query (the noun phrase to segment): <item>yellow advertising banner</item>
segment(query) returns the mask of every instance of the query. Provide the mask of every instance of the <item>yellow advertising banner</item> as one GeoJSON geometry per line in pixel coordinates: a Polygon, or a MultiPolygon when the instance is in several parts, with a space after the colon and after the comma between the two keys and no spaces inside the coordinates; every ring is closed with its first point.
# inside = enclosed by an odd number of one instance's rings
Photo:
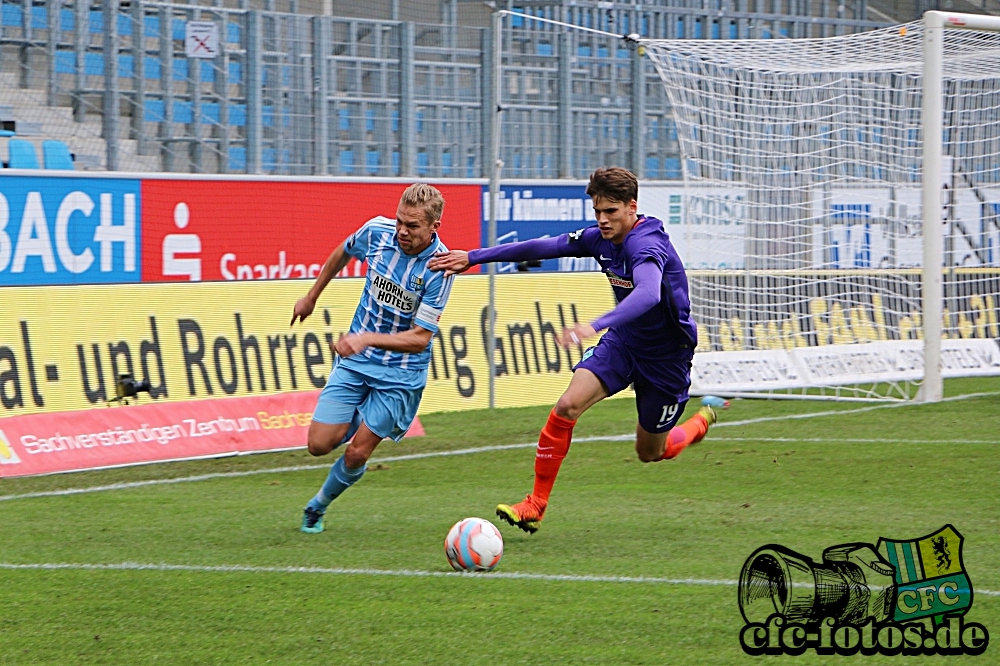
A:
{"type": "MultiPolygon", "coordinates": [[[[328,345],[350,326],[364,279],[337,279],[328,286],[311,318],[290,328],[293,303],[306,292],[312,281],[288,281],[0,288],[0,417],[104,407],[115,397],[116,378],[125,373],[150,382],[150,394],[140,393],[139,402],[188,400],[215,397],[261,395],[323,387],[334,359],[328,345]]],[[[556,342],[563,325],[590,321],[614,306],[613,294],[602,273],[500,275],[497,280],[496,364],[496,406],[503,407],[552,404],[569,383],[571,368],[582,357],[583,346],[564,350],[556,342]]],[[[432,363],[420,413],[488,407],[488,376],[486,359],[488,283],[487,276],[460,276],[456,282],[433,344],[432,363]]]]}

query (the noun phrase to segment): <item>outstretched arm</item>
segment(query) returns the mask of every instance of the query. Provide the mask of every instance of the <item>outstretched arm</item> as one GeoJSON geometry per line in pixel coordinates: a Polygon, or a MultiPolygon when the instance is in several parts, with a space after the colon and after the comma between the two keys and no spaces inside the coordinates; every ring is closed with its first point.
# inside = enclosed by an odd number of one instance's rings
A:
{"type": "Polygon", "coordinates": [[[594,335],[601,330],[627,323],[646,313],[660,302],[662,271],[654,260],[647,260],[634,267],[633,272],[634,290],[611,311],[603,315],[589,324],[577,324],[572,328],[564,329],[561,342],[564,346],[568,347],[594,335]]]}
{"type": "Polygon", "coordinates": [[[345,249],[345,243],[341,243],[332,252],[324,264],[313,285],[305,296],[298,300],[294,307],[290,325],[294,325],[297,319],[302,322],[312,313],[319,297],[332,278],[346,266],[350,258],[345,249]]]}
{"type": "Polygon", "coordinates": [[[534,239],[468,251],[455,250],[437,255],[427,265],[432,270],[445,270],[447,275],[463,272],[473,265],[494,262],[515,262],[571,256],[586,256],[590,254],[578,244],[571,242],[569,234],[563,234],[553,238],[534,239]]]}

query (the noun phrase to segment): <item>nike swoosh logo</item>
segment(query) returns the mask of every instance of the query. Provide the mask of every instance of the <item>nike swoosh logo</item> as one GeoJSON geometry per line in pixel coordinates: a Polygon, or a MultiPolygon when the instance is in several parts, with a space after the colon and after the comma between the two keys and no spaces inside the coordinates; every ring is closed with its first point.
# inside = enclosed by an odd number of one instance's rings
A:
{"type": "Polygon", "coordinates": [[[606,257],[602,255],[599,256],[599,259],[603,261],[611,261],[611,258],[606,257]]]}

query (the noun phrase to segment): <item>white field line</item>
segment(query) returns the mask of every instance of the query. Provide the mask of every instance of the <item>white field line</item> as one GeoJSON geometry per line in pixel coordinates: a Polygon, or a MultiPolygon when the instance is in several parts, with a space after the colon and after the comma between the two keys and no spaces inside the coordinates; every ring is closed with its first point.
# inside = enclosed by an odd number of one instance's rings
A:
{"type": "MultiPolygon", "coordinates": [[[[153,564],[125,562],[104,564],[80,563],[0,563],[0,570],[36,570],[137,571],[221,573],[255,573],[377,576],[435,578],[457,578],[483,580],[499,579],[506,580],[529,580],[546,581],[682,585],[699,586],[736,586],[739,581],[722,579],[675,578],[618,576],[538,574],[514,572],[465,573],[460,572],[355,568],[338,568],[240,565],[199,565],[153,564]]],[[[974,589],[975,594],[1000,597],[1000,591],[974,589]]],[[[797,583],[794,587],[813,587],[804,583],[797,583]]]]}
{"type": "Polygon", "coordinates": [[[808,443],[874,443],[897,444],[973,444],[996,445],[1000,444],[1000,439],[994,440],[941,440],[907,439],[867,438],[797,438],[775,437],[716,437],[709,440],[715,442],[766,442],[789,443],[801,442],[808,443]]]}
{"type": "MultiPolygon", "coordinates": [[[[862,413],[877,410],[922,406],[926,403],[906,402],[895,402],[893,403],[841,410],[829,410],[821,412],[816,412],[749,419],[740,421],[726,421],[715,424],[714,428],[739,426],[774,421],[807,419],[820,417],[862,413]]],[[[951,402],[984,397],[1000,396],[1000,392],[982,392],[948,397],[943,399],[942,402],[951,402]]]]}
{"type": "MultiPolygon", "coordinates": [[[[237,478],[258,475],[305,471],[329,468],[329,463],[309,465],[302,465],[197,475],[192,476],[119,483],[87,487],[35,492],[0,496],[0,502],[13,500],[85,494],[226,478],[237,478]]],[[[721,422],[714,425],[712,429],[784,420],[794,420],[864,412],[880,409],[914,406],[908,403],[896,404],[897,403],[844,410],[836,410],[721,422]]],[[[536,442],[487,446],[453,450],[384,457],[370,460],[370,464],[471,454],[485,452],[536,447],[536,442]]],[[[944,440],[852,440],[837,438],[826,440],[821,439],[777,438],[746,438],[747,441],[776,441],[886,443],[982,443],[989,444],[995,442],[944,440]]],[[[606,441],[631,441],[635,434],[573,438],[574,443],[606,441]]],[[[999,395],[999,392],[969,394],[945,398],[944,402],[999,395]]],[[[746,441],[740,438],[715,438],[715,441],[746,441]]]]}
{"type": "Polygon", "coordinates": [[[453,571],[392,570],[361,568],[333,568],[311,567],[228,565],[211,566],[207,565],[146,564],[130,562],[103,564],[73,563],[30,563],[26,564],[0,563],[0,569],[13,570],[84,570],[190,572],[223,573],[262,573],[344,575],[413,577],[442,578],[489,579],[519,579],[549,581],[622,583],[649,583],[683,585],[732,586],[738,585],[736,580],[679,579],[648,577],[536,574],[511,572],[465,573],[453,571]]]}
{"type": "MultiPolygon", "coordinates": [[[[0,501],[69,495],[137,488],[149,486],[183,483],[225,478],[236,478],[264,474],[293,472],[323,469],[329,469],[331,463],[302,465],[229,472],[213,473],[183,477],[117,483],[99,486],[35,492],[13,495],[0,496],[0,501]]],[[[524,444],[497,445],[445,451],[421,453],[386,457],[369,460],[370,465],[388,462],[446,456],[461,455],[500,450],[534,447],[536,443],[522,443],[524,444]]]]}

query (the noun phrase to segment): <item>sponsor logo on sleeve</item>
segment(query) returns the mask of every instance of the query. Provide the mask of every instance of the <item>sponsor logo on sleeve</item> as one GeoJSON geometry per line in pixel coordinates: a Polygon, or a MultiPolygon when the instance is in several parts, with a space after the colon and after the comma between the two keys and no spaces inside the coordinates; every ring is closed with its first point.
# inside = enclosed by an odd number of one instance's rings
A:
{"type": "Polygon", "coordinates": [[[424,321],[428,321],[436,323],[440,321],[442,314],[442,310],[434,308],[422,302],[417,312],[417,319],[424,321]]]}

